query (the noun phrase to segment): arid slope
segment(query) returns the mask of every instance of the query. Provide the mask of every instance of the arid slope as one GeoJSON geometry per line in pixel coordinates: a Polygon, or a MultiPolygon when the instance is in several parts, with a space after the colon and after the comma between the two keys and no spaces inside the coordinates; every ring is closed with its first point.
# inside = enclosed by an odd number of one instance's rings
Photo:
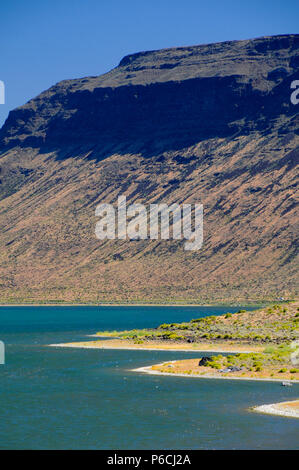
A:
{"type": "Polygon", "coordinates": [[[298,107],[290,103],[290,83],[299,76],[299,35],[284,35],[257,39],[145,52],[125,57],[115,69],[102,76],[60,82],[23,106],[11,112],[0,133],[0,302],[64,301],[69,302],[133,301],[188,302],[265,300],[281,297],[289,298],[297,296],[297,246],[298,218],[296,193],[298,152],[298,107]],[[202,202],[204,206],[204,245],[200,251],[185,252],[183,241],[98,241],[94,234],[96,205],[101,202],[116,202],[118,195],[125,194],[130,202],[152,203],[157,202],[202,202]]]}

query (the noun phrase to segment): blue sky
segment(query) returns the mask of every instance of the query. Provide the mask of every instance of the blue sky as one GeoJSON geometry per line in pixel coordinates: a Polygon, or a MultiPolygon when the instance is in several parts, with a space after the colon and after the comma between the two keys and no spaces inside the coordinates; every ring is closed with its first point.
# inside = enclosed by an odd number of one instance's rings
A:
{"type": "Polygon", "coordinates": [[[245,39],[268,35],[298,32],[299,6],[298,0],[123,0],[0,0],[0,37],[1,43],[0,80],[4,81],[6,89],[6,103],[0,106],[0,126],[2,125],[10,110],[24,103],[52,85],[63,79],[101,74],[116,66],[124,55],[138,51],[239,39],[245,39]]]}

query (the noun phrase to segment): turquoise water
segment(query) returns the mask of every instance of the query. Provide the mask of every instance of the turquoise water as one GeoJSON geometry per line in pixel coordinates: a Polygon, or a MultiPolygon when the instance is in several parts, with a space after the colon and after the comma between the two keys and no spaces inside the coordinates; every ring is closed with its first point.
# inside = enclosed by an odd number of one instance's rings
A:
{"type": "Polygon", "coordinates": [[[164,322],[176,322],[211,314],[221,314],[229,309],[223,307],[0,307],[0,338],[6,344],[6,365],[0,365],[0,449],[252,449],[299,449],[298,437],[299,420],[253,413],[248,411],[249,406],[298,398],[299,386],[283,387],[278,383],[265,382],[218,380],[155,376],[134,372],[130,369],[158,362],[180,358],[200,357],[200,353],[156,351],[87,350],[51,348],[45,345],[52,343],[84,340],[85,336],[101,329],[118,329],[156,326],[164,322]]]}

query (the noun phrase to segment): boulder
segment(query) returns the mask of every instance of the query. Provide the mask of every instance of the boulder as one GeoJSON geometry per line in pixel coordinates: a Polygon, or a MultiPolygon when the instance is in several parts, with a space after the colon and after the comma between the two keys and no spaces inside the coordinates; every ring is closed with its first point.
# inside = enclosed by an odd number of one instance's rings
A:
{"type": "Polygon", "coordinates": [[[198,366],[206,366],[209,361],[211,361],[211,357],[205,356],[201,358],[198,364],[198,366]]]}

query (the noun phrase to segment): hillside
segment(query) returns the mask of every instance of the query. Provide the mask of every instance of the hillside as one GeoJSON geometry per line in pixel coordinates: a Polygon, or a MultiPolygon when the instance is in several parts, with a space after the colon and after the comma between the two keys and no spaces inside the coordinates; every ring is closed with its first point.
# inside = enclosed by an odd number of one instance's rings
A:
{"type": "Polygon", "coordinates": [[[62,81],[10,113],[0,133],[0,302],[89,302],[124,301],[193,302],[266,300],[282,297],[291,298],[297,296],[298,244],[298,218],[296,193],[298,152],[298,108],[290,100],[290,83],[299,77],[299,35],[283,35],[255,39],[143,52],[125,57],[116,68],[101,76],[62,81]],[[118,195],[126,195],[128,202],[204,203],[204,245],[200,251],[184,251],[183,241],[115,240],[98,241],[94,234],[96,205],[102,202],[116,202],[118,195]]]}

